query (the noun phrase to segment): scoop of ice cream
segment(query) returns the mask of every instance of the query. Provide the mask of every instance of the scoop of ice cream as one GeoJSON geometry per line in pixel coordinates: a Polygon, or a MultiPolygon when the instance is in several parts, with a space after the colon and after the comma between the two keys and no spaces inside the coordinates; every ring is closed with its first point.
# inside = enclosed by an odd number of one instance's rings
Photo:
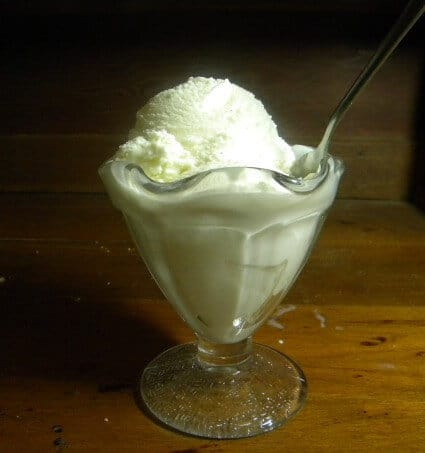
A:
{"type": "Polygon", "coordinates": [[[168,182],[180,179],[205,170],[223,167],[256,167],[269,169],[289,174],[291,166],[295,159],[292,149],[278,134],[276,126],[260,101],[250,92],[226,80],[200,77],[195,77],[174,88],[161,92],[148,101],[138,112],[135,127],[130,131],[129,141],[122,145],[114,156],[115,160],[124,160],[139,165],[150,178],[162,182],[168,182]]]}

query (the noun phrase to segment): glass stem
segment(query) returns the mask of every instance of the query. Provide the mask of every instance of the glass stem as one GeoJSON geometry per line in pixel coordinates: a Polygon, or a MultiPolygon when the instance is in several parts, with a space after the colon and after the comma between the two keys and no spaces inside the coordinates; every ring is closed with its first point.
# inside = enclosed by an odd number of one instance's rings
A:
{"type": "Polygon", "coordinates": [[[245,361],[250,357],[252,348],[252,340],[250,336],[248,338],[236,343],[224,344],[211,342],[199,336],[198,337],[198,353],[197,351],[198,360],[203,364],[209,366],[230,366],[237,365],[245,361]]]}

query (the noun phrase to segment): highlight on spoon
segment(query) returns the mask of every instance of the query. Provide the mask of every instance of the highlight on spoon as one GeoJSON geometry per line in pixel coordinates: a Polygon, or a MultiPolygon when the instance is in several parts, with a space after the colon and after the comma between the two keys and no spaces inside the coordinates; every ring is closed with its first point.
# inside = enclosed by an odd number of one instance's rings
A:
{"type": "Polygon", "coordinates": [[[317,148],[310,152],[301,156],[295,162],[291,169],[291,173],[297,177],[304,177],[310,173],[317,171],[320,163],[327,154],[335,130],[342,118],[353,102],[356,97],[372,78],[397,47],[406,35],[419,19],[425,11],[425,4],[424,0],[411,0],[403,11],[398,19],[381,43],[377,50],[341,100],[332,114],[323,136],[317,148]]]}

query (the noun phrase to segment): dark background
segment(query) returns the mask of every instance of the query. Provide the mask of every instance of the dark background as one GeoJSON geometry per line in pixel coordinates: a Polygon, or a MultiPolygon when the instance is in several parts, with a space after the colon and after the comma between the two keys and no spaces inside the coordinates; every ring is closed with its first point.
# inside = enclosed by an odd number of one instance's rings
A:
{"type": "MultiPolygon", "coordinates": [[[[100,134],[109,142],[91,158],[103,160],[114,149],[132,125],[135,112],[149,97],[194,75],[226,77],[252,91],[263,101],[285,137],[298,142],[317,143],[332,110],[405,5],[405,1],[233,1],[129,1],[1,2],[0,36],[2,69],[0,75],[0,134],[3,138],[1,149],[26,147],[15,140],[18,135],[67,135],[68,139],[83,134],[100,134]]],[[[381,167],[376,155],[372,164],[363,153],[353,165],[353,179],[344,183],[341,196],[351,198],[370,198],[409,199],[423,206],[423,75],[422,69],[424,25],[422,20],[408,36],[392,60],[382,69],[339,127],[336,138],[342,138],[342,158],[354,159],[353,151],[344,151],[345,145],[358,147],[359,140],[379,137],[380,142],[372,149],[397,149],[396,171],[384,169],[389,154],[378,150],[383,161],[381,167]],[[366,177],[376,178],[370,188],[359,189],[366,177]],[[393,184],[384,188],[388,178],[393,184]]],[[[12,157],[3,156],[2,190],[46,191],[103,191],[97,180],[84,180],[85,169],[73,169],[82,179],[68,182],[66,187],[53,187],[41,172],[37,181],[20,181],[18,174],[12,176],[14,165],[12,157]]],[[[56,152],[47,149],[44,155],[47,163],[56,152]]],[[[64,164],[73,156],[63,155],[64,164]]],[[[88,145],[81,142],[80,150],[88,145]]]]}

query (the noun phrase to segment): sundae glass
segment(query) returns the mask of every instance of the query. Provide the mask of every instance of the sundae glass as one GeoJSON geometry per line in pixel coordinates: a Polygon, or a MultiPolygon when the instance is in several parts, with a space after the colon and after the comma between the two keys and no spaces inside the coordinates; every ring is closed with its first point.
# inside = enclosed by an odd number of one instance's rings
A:
{"type": "Polygon", "coordinates": [[[303,372],[292,359],[268,347],[253,343],[252,336],[274,310],[290,288],[306,261],[334,198],[343,169],[342,162],[327,155],[322,161],[318,172],[305,178],[296,178],[271,170],[249,167],[232,167],[212,169],[172,182],[158,182],[149,178],[140,166],[125,161],[111,160],[101,166],[100,175],[115,206],[122,211],[138,251],[167,299],[196,335],[196,342],[175,346],[157,357],[144,369],[140,382],[141,397],[151,413],[163,423],[179,431],[208,438],[237,438],[251,436],[272,430],[286,422],[300,410],[306,397],[307,385],[303,372]]]}

